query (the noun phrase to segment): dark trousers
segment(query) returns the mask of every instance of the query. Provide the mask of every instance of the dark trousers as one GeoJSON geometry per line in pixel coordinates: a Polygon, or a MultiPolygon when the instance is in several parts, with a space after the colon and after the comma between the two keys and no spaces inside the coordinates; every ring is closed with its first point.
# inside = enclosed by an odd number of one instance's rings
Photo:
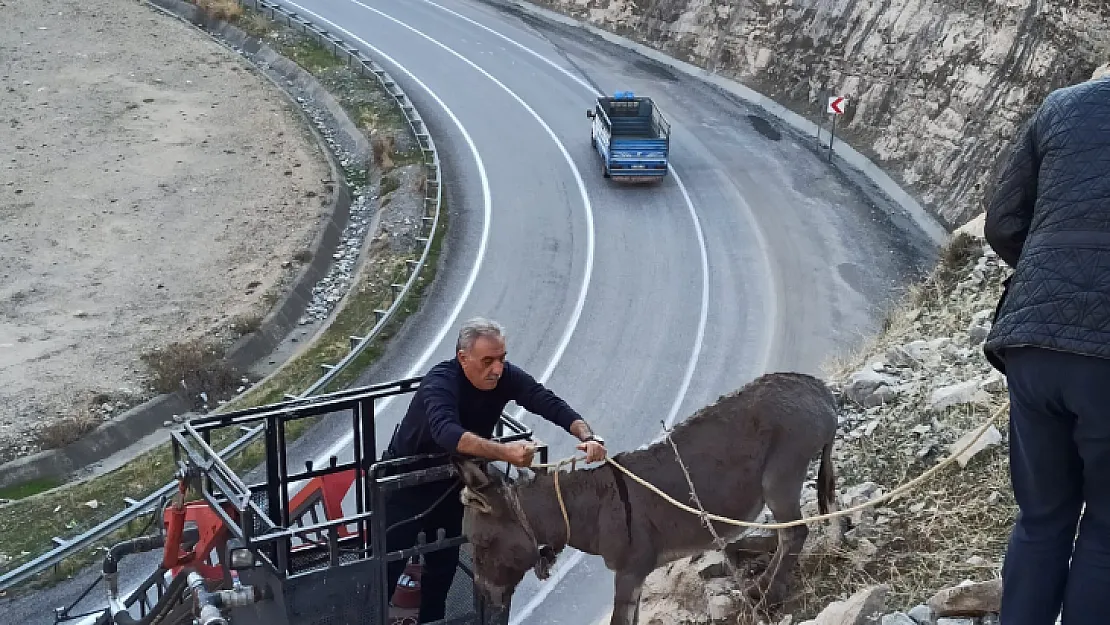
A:
{"type": "Polygon", "coordinates": [[[1053,625],[1062,607],[1062,625],[1101,625],[1108,622],[1107,604],[1110,599],[1110,360],[1034,348],[1014,348],[1005,353],[1010,400],[1010,448],[1011,478],[1019,512],[1004,561],[1001,625],[1053,625]]]}
{"type": "MultiPolygon", "coordinates": [[[[391,526],[421,514],[448,490],[451,490],[423,519],[399,525],[387,533],[387,550],[392,551],[410,548],[416,545],[419,532],[424,531],[427,543],[436,541],[439,528],[444,528],[447,539],[461,535],[463,507],[459,497],[461,485],[457,479],[443,481],[395,491],[389,495],[386,506],[386,523],[391,526]]],[[[460,548],[454,547],[424,554],[424,565],[420,581],[421,596],[418,623],[433,622],[444,618],[447,595],[456,572],[460,548]]],[[[405,567],[405,559],[389,563],[387,585],[390,597],[405,567]]]]}

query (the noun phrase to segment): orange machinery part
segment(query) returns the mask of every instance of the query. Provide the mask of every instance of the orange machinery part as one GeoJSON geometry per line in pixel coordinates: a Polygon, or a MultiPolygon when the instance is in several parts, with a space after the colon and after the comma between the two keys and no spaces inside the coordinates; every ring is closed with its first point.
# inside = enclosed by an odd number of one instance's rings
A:
{"type": "MultiPolygon", "coordinates": [[[[221,518],[205,501],[200,500],[183,503],[186,489],[183,483],[172,505],[164,511],[164,525],[166,532],[162,566],[176,575],[185,565],[191,566],[206,579],[219,580],[224,577],[221,566],[213,561],[213,553],[218,557],[225,552],[226,543],[230,535],[221,518]],[[180,542],[186,521],[195,524],[200,537],[193,550],[184,550],[180,542]]],[[[342,503],[355,478],[355,470],[346,471],[314,478],[291,499],[289,508],[296,515],[289,520],[294,522],[312,507],[305,504],[321,498],[324,505],[324,516],[328,521],[343,517],[342,503]]],[[[338,528],[340,537],[346,537],[354,533],[345,526],[338,528]]],[[[238,513],[228,504],[223,510],[235,520],[238,513]]]]}

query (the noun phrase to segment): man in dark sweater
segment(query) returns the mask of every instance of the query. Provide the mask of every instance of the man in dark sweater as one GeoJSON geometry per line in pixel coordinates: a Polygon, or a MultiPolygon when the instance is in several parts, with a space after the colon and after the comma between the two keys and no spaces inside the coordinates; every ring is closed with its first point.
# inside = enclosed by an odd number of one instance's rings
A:
{"type": "MultiPolygon", "coordinates": [[[[606,458],[605,441],[593,434],[583,418],[564,401],[523,370],[507,361],[504,333],[496,322],[478,318],[467,322],[460,330],[455,358],[438,363],[424,376],[384,456],[388,458],[448,452],[507,462],[523,468],[532,463],[535,445],[524,441],[504,444],[489,440],[506,404],[511,401],[561,427],[579,439],[578,449],[585,452],[588,463],[606,458]]],[[[389,551],[415,546],[418,533],[423,530],[429,542],[436,540],[437,530],[443,528],[447,537],[460,536],[463,510],[459,496],[461,485],[458,479],[394,491],[387,504],[386,519],[390,526],[430,509],[427,517],[391,529],[386,537],[389,551]]],[[[458,547],[427,553],[421,579],[420,624],[444,618],[446,598],[458,563],[458,547]]],[[[405,561],[390,563],[387,588],[393,588],[404,569],[405,561]]]]}
{"type": "Polygon", "coordinates": [[[984,233],[989,244],[1014,271],[1009,278],[984,349],[989,361],[1007,376],[1010,398],[1010,443],[1011,477],[1019,512],[1004,562],[1001,625],[1053,625],[1062,607],[1063,625],[1093,625],[1107,622],[1105,595],[1110,588],[1110,419],[1110,77],[1052,91],[1019,137],[986,211],[984,233]]]}

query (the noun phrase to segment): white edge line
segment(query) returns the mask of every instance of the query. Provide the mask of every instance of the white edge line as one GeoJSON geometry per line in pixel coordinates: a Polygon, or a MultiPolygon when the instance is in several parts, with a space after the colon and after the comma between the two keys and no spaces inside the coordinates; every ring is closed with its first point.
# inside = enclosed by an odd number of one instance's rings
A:
{"type": "MultiPolygon", "coordinates": [[[[587,254],[582,284],[574,310],[553,356],[547,367],[537,380],[542,383],[546,382],[558,364],[574,333],[583,311],[594,265],[595,233],[592,207],[584,181],[577,166],[563,143],[543,118],[516,93],[486,70],[452,48],[406,23],[358,0],[349,0],[350,2],[376,14],[408,30],[445,50],[483,75],[503,90],[531,115],[543,128],[558,148],[574,176],[586,214],[587,236],[587,254]]],[[[524,409],[518,409],[516,416],[520,415],[524,409]]]]}
{"type": "MultiPolygon", "coordinates": [[[[466,283],[447,322],[445,322],[419,359],[405,376],[412,377],[424,368],[455,323],[474,286],[487,249],[492,213],[492,200],[489,185],[489,181],[483,161],[471,136],[462,123],[450,108],[433,90],[406,68],[393,58],[368,42],[335,23],[306,8],[288,0],[280,0],[281,4],[286,4],[326,24],[362,45],[378,56],[397,68],[435,100],[448,116],[462,135],[476,163],[481,184],[483,197],[483,226],[477,255],[466,283]]],[[[353,433],[348,432],[338,440],[316,462],[320,464],[325,463],[331,456],[339,454],[353,440],[353,433]]],[[[396,396],[392,396],[381,401],[378,405],[378,409],[383,409],[390,404],[396,396]]]]}
{"type": "Polygon", "coordinates": [[[685,185],[675,169],[668,164],[670,169],[687,205],[695,230],[699,244],[702,275],[701,311],[695,341],[695,345],[690,357],[684,377],[677,396],[664,423],[668,429],[673,425],[690,386],[700,355],[703,346],[708,315],[710,286],[709,279],[709,268],[707,247],[701,223],[696,211],[692,200],[685,185]]]}

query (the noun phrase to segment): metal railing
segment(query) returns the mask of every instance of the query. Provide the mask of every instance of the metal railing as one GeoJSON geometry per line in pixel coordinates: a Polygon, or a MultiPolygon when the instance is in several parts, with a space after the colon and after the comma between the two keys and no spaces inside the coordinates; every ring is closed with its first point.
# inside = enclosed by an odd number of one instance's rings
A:
{"type": "MultiPolygon", "coordinates": [[[[373,76],[391,97],[401,112],[422,153],[426,176],[423,225],[427,225],[427,234],[417,239],[425,245],[418,260],[409,262],[410,273],[403,285],[392,285],[392,303],[387,309],[374,311],[378,321],[364,337],[351,337],[351,351],[335,365],[325,365],[323,375],[298,395],[286,395],[290,399],[302,399],[317,395],[364,352],[396,314],[419,279],[429,257],[440,220],[442,203],[441,167],[438,152],[424,122],[402,89],[383,68],[367,55],[309,20],[274,3],[263,0],[238,0],[240,5],[249,7],[262,14],[268,13],[272,21],[284,21],[287,26],[300,28],[303,33],[314,38],[338,58],[345,59],[346,65],[366,77],[373,76]]],[[[105,521],[71,539],[55,539],[57,547],[0,576],[0,590],[11,588],[55,566],[115,532],[130,522],[147,513],[155,512],[178,486],[174,480],[139,501],[128,500],[128,506],[105,521]]],[[[219,456],[225,460],[233,457],[263,432],[263,424],[253,428],[244,428],[245,434],[220,451],[219,456]]]]}

